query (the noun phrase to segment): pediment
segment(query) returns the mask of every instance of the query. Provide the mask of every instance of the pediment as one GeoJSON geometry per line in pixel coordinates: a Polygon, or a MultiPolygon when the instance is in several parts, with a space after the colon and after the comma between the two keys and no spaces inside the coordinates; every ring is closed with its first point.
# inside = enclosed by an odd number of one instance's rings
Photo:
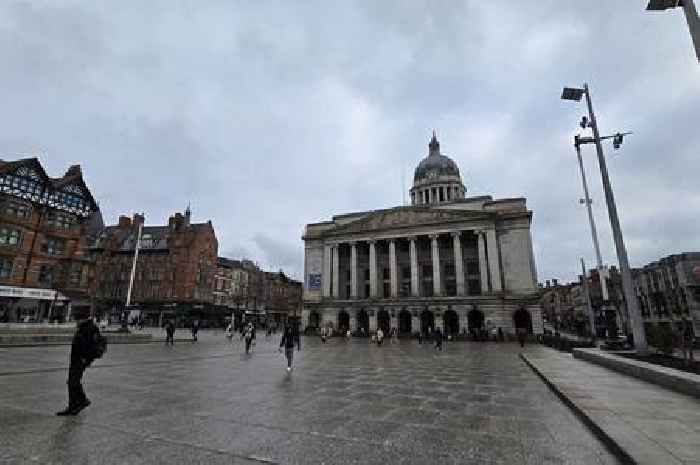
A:
{"type": "Polygon", "coordinates": [[[333,230],[330,234],[341,234],[384,230],[408,227],[455,222],[462,222],[472,220],[482,220],[491,218],[490,213],[459,210],[445,210],[407,207],[370,213],[362,218],[333,230]]]}

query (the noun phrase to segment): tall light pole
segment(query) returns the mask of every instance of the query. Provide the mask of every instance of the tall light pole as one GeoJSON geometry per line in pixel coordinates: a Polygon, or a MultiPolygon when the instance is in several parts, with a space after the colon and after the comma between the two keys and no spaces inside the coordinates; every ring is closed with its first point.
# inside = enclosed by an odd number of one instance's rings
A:
{"type": "Polygon", "coordinates": [[[647,11],[661,11],[680,6],[683,8],[688,26],[695,50],[697,59],[700,63],[700,19],[693,0],[650,0],[646,8],[647,11]]]}
{"type": "Polygon", "coordinates": [[[575,136],[574,144],[577,154],[578,161],[581,173],[584,194],[584,198],[580,201],[586,204],[588,215],[592,238],[597,262],[597,266],[599,270],[603,267],[603,265],[596,228],[591,206],[592,202],[590,198],[586,178],[584,166],[582,160],[580,145],[583,143],[579,135],[575,136]]]}
{"type": "Polygon", "coordinates": [[[588,282],[587,273],[585,263],[583,258],[581,258],[582,273],[583,285],[586,301],[588,311],[589,323],[591,331],[591,336],[594,342],[596,338],[595,321],[595,317],[593,309],[592,304],[588,282]]]}
{"type": "MultiPolygon", "coordinates": [[[[609,217],[621,273],[624,295],[632,327],[635,348],[638,353],[646,353],[648,349],[644,327],[634,290],[627,252],[624,242],[614,197],[603,152],[600,136],[592,105],[590,92],[586,83],[582,88],[564,88],[561,99],[580,101],[581,97],[585,94],[588,110],[589,122],[584,121],[592,130],[598,158],[609,217]]],[[[619,145],[620,136],[616,135],[614,139],[614,144],[619,145]]]]}

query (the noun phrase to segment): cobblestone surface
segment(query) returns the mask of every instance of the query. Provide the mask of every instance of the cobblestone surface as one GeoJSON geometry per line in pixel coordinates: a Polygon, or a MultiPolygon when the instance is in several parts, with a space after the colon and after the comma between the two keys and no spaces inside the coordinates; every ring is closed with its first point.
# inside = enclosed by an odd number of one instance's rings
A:
{"type": "Polygon", "coordinates": [[[105,357],[87,371],[84,385],[93,404],[76,418],[53,416],[66,402],[65,378],[69,347],[0,349],[0,463],[105,464],[224,464],[282,463],[287,464],[433,464],[613,464],[617,461],[517,356],[521,349],[513,344],[449,342],[444,353],[411,340],[379,347],[358,339],[347,342],[335,338],[327,344],[308,338],[302,342],[302,351],[295,353],[295,370],[287,374],[283,355],[277,353],[278,336],[259,338],[253,354],[245,356],[240,342],[227,343],[222,334],[202,334],[199,344],[178,343],[172,348],[158,344],[112,345],[105,357]]]}

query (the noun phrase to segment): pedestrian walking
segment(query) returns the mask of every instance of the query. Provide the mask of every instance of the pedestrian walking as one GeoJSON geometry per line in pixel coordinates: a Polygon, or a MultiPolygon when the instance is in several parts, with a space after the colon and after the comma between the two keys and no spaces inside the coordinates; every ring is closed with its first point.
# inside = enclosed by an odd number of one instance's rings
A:
{"type": "Polygon", "coordinates": [[[230,322],[225,331],[226,333],[226,337],[230,343],[232,341],[233,333],[233,326],[230,322]]]}
{"type": "Polygon", "coordinates": [[[68,388],[68,406],[64,410],[57,412],[57,416],[75,415],[91,404],[84,391],[82,384],[82,378],[85,370],[96,358],[101,358],[106,350],[106,339],[101,334],[98,328],[90,317],[88,312],[83,311],[76,315],[76,331],[72,340],[67,384],[68,388]]]}
{"type": "Polygon", "coordinates": [[[392,344],[397,344],[398,342],[398,330],[395,326],[392,330],[392,333],[391,338],[392,344]]]}
{"type": "Polygon", "coordinates": [[[436,326],[434,334],[435,344],[435,349],[441,351],[442,351],[443,339],[443,335],[440,328],[436,326]]]}
{"type": "Polygon", "coordinates": [[[514,321],[516,329],[516,334],[521,347],[524,347],[525,342],[528,332],[529,332],[530,316],[525,308],[521,308],[515,312],[514,317],[514,321]]]}
{"type": "Polygon", "coordinates": [[[295,342],[296,341],[297,346],[297,350],[300,350],[300,338],[298,330],[290,324],[285,327],[283,335],[280,343],[279,350],[281,353],[283,346],[285,350],[285,354],[287,361],[287,372],[291,372],[292,368],[293,357],[295,342]]]}
{"type": "Polygon", "coordinates": [[[348,329],[345,334],[346,340],[346,342],[349,342],[351,338],[351,333],[350,329],[348,329]]]}
{"type": "Polygon", "coordinates": [[[421,344],[422,344],[423,340],[423,332],[421,331],[419,331],[417,335],[418,343],[421,344]]]}
{"type": "Polygon", "coordinates": [[[252,323],[249,323],[245,331],[243,336],[245,341],[245,351],[247,355],[250,351],[251,346],[253,342],[254,336],[254,328],[252,323]]]}
{"type": "Polygon", "coordinates": [[[197,337],[199,329],[199,322],[196,318],[192,323],[191,331],[192,335],[192,343],[197,342],[197,337]]]}
{"type": "Polygon", "coordinates": [[[165,325],[166,337],[166,342],[165,340],[166,345],[170,344],[172,346],[174,343],[174,338],[175,326],[172,320],[168,320],[165,325]]]}
{"type": "Polygon", "coordinates": [[[381,346],[384,338],[384,333],[382,329],[378,327],[376,335],[377,337],[377,345],[380,346],[381,346]]]}
{"type": "Polygon", "coordinates": [[[320,334],[322,343],[326,343],[326,338],[327,328],[322,326],[320,334]]]}

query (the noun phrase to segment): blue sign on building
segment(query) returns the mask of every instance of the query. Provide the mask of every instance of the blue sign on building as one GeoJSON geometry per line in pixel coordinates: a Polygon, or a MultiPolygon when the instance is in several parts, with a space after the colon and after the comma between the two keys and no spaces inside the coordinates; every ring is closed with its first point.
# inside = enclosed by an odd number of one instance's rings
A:
{"type": "Polygon", "coordinates": [[[322,283],[322,275],[320,274],[309,274],[308,279],[307,288],[310,290],[316,290],[321,289],[322,283]]]}

